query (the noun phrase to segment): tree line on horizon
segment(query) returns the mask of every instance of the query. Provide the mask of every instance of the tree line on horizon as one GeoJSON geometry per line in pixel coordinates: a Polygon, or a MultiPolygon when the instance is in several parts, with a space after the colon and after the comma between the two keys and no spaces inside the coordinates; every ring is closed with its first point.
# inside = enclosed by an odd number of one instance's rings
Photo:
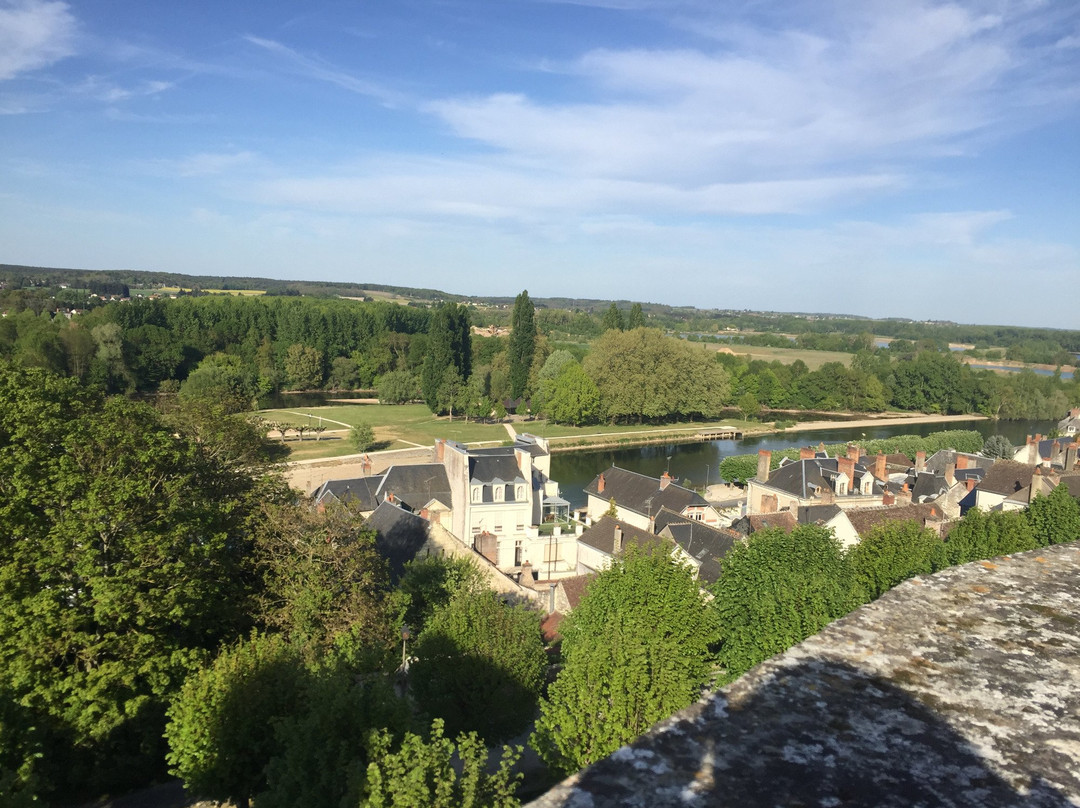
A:
{"type": "Polygon", "coordinates": [[[601,314],[538,309],[524,291],[509,312],[510,336],[472,334],[476,311],[463,303],[446,302],[432,308],[328,298],[209,296],[107,303],[70,319],[45,309],[14,306],[0,322],[0,355],[70,377],[112,393],[173,393],[222,401],[235,411],[253,409],[259,397],[282,390],[373,389],[388,404],[422,399],[433,412],[484,418],[517,407],[562,423],[649,422],[718,417],[724,409],[737,408],[750,418],[777,409],[878,412],[886,409],[953,414],[974,413],[1010,419],[1056,419],[1080,400],[1078,380],[1026,372],[1003,375],[971,368],[932,340],[895,340],[887,347],[876,347],[869,333],[821,335],[807,341],[834,348],[833,339],[856,351],[848,364],[833,361],[813,371],[803,362],[751,360],[734,352],[713,353],[697,343],[666,336],[638,303],[624,311],[613,303],[601,314]],[[554,335],[584,319],[588,334],[560,341],[554,335]]]}

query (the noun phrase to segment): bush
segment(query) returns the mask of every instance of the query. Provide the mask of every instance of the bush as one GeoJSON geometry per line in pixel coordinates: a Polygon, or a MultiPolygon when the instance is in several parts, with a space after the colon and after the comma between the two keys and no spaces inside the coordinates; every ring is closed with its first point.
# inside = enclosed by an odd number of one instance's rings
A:
{"type": "Polygon", "coordinates": [[[872,601],[907,578],[933,572],[933,559],[940,550],[942,543],[939,537],[932,531],[922,528],[913,520],[878,525],[865,537],[848,551],[847,558],[851,571],[856,602],[863,603],[872,601]]]}
{"type": "Polygon", "coordinates": [[[350,440],[358,452],[365,452],[370,450],[375,444],[375,436],[373,428],[369,425],[365,423],[358,423],[351,428],[350,433],[350,440]]]}

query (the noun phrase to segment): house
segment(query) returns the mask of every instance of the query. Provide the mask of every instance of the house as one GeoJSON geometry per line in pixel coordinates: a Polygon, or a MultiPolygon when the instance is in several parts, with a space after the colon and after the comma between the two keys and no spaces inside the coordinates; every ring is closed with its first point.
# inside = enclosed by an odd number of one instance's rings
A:
{"type": "Polygon", "coordinates": [[[366,518],[366,524],[376,533],[376,550],[387,560],[392,581],[398,581],[403,574],[406,564],[426,551],[431,553],[432,549],[429,543],[430,521],[386,499],[366,518]]]}
{"type": "Polygon", "coordinates": [[[324,508],[331,502],[341,503],[357,514],[365,516],[375,511],[381,502],[390,501],[413,513],[439,523],[452,507],[451,491],[446,471],[440,463],[410,465],[394,465],[381,475],[324,482],[312,495],[316,507],[324,508]]]}
{"type": "Polygon", "coordinates": [[[1080,434],[1080,408],[1073,408],[1066,414],[1065,418],[1058,422],[1057,429],[1059,434],[1074,438],[1080,434]]]}
{"type": "Polygon", "coordinates": [[[587,516],[590,521],[598,520],[609,511],[611,500],[615,501],[617,519],[646,531],[653,531],[653,519],[664,507],[686,517],[717,526],[722,520],[717,510],[698,493],[675,483],[666,470],[659,479],[619,468],[613,465],[593,479],[584,490],[587,496],[587,516]]]}
{"type": "Polygon", "coordinates": [[[1026,445],[1017,448],[1013,460],[1031,465],[1055,466],[1061,469],[1070,469],[1075,466],[1080,443],[1071,438],[1045,438],[1039,434],[1032,436],[1027,436],[1026,445]]]}
{"type": "Polygon", "coordinates": [[[512,446],[472,449],[454,441],[439,439],[435,446],[435,460],[445,468],[452,499],[448,529],[465,544],[483,555],[504,573],[519,576],[526,566],[544,571],[547,578],[573,574],[577,567],[575,527],[569,522],[569,503],[560,497],[558,483],[550,479],[550,455],[547,440],[532,435],[519,434],[512,446]]]}
{"type": "Polygon", "coordinates": [[[577,571],[579,575],[602,571],[610,566],[613,559],[621,555],[627,545],[632,543],[641,546],[667,547],[667,540],[656,536],[648,531],[627,523],[615,517],[603,516],[582,532],[577,538],[578,547],[577,556],[577,571]]]}
{"type": "Polygon", "coordinates": [[[987,472],[983,479],[974,489],[974,506],[986,510],[1019,509],[1011,506],[1002,507],[1006,500],[1015,499],[1018,494],[1031,485],[1031,481],[1037,466],[1015,461],[998,461],[987,472]]]}
{"type": "Polygon", "coordinates": [[[775,513],[786,509],[792,510],[800,506],[835,504],[842,508],[863,506],[877,503],[885,489],[883,480],[876,479],[869,469],[858,461],[862,454],[857,446],[849,446],[847,455],[831,458],[823,451],[816,451],[812,448],[801,448],[799,460],[784,459],[776,471],[771,469],[771,451],[760,450],[757,475],[748,481],[748,512],[752,514],[763,513],[775,513]]]}
{"type": "Polygon", "coordinates": [[[944,511],[938,505],[926,504],[911,504],[895,507],[863,508],[846,511],[847,518],[861,541],[871,530],[879,525],[895,522],[914,521],[920,526],[934,531],[939,537],[943,536],[947,521],[944,511]]]}
{"type": "Polygon", "coordinates": [[[818,525],[831,530],[845,549],[859,542],[859,536],[848,517],[847,511],[834,504],[799,506],[795,512],[796,520],[799,525],[818,525]]]}
{"type": "Polygon", "coordinates": [[[731,526],[733,530],[744,536],[748,536],[760,530],[772,528],[779,528],[789,533],[799,525],[796,515],[791,510],[784,510],[775,513],[763,514],[748,514],[734,521],[731,526]]]}
{"type": "Polygon", "coordinates": [[[699,580],[708,584],[714,583],[719,579],[722,560],[737,542],[745,538],[731,529],[714,527],[694,519],[690,519],[665,509],[657,520],[657,535],[671,540],[675,545],[674,557],[688,563],[694,570],[699,580]]]}
{"type": "Polygon", "coordinates": [[[1047,495],[1060,485],[1064,485],[1074,498],[1080,498],[1080,476],[1075,469],[1066,472],[1053,468],[1036,466],[1033,471],[1028,486],[1015,491],[1004,499],[998,507],[1002,510],[1021,510],[1027,507],[1037,495],[1047,495]]]}

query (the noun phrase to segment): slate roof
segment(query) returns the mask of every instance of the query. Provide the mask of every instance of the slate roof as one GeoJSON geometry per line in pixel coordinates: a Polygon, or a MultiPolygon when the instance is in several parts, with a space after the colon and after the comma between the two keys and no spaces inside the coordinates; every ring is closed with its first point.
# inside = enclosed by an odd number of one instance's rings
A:
{"type": "Polygon", "coordinates": [[[829,521],[842,512],[841,508],[834,504],[825,504],[821,505],[799,506],[796,512],[796,519],[799,525],[816,524],[823,524],[829,521]]]}
{"type": "Polygon", "coordinates": [[[664,490],[660,489],[660,479],[619,468],[613,465],[592,480],[584,490],[586,494],[607,500],[614,498],[618,506],[642,515],[658,514],[661,508],[666,508],[679,513],[689,506],[708,506],[708,502],[696,492],[678,485],[672,481],[664,490]],[[601,475],[604,479],[605,485],[603,493],[598,491],[601,475]]]}
{"type": "Polygon", "coordinates": [[[649,533],[610,516],[605,516],[586,529],[578,536],[578,541],[609,555],[614,555],[614,531],[616,526],[621,527],[623,538],[623,548],[632,543],[641,546],[664,546],[664,541],[649,533]]]}
{"type": "Polygon", "coordinates": [[[571,609],[577,608],[586,592],[588,584],[596,575],[592,573],[560,579],[557,585],[562,588],[571,609]]]}
{"type": "Polygon", "coordinates": [[[796,516],[788,510],[767,514],[750,514],[739,518],[732,523],[731,528],[742,535],[749,535],[762,529],[777,527],[790,533],[798,524],[796,516]]]}
{"type": "Polygon", "coordinates": [[[846,513],[849,520],[859,536],[864,537],[875,526],[891,522],[914,520],[921,526],[925,524],[927,520],[940,521],[944,518],[940,507],[929,504],[912,504],[907,506],[856,509],[849,509],[846,513]]]}
{"type": "Polygon", "coordinates": [[[410,510],[419,511],[433,499],[437,499],[445,505],[452,506],[451,490],[445,466],[439,463],[410,465],[396,465],[387,470],[378,490],[379,499],[383,500],[391,493],[410,510]]]}
{"type": "Polygon", "coordinates": [[[969,471],[977,468],[982,469],[988,469],[994,465],[995,460],[978,454],[964,453],[949,449],[945,449],[937,452],[927,459],[926,464],[927,470],[943,475],[946,470],[946,466],[950,463],[956,464],[957,456],[967,457],[968,468],[963,470],[957,469],[958,474],[964,471],[969,471]]]}
{"type": "Polygon", "coordinates": [[[415,558],[417,554],[427,541],[429,523],[424,519],[392,503],[383,501],[365,521],[376,533],[376,549],[388,561],[392,580],[396,581],[403,575],[405,564],[415,558]]]}
{"type": "Polygon", "coordinates": [[[382,480],[382,475],[366,477],[326,481],[312,494],[315,504],[324,504],[334,501],[340,502],[348,507],[361,512],[373,511],[378,506],[377,489],[382,480]]]}
{"type": "Polygon", "coordinates": [[[470,483],[479,484],[527,482],[522,475],[517,462],[513,447],[498,447],[490,449],[477,449],[469,450],[469,471],[470,483]]]}
{"type": "MultiPolygon", "coordinates": [[[[816,457],[808,460],[797,460],[782,464],[778,469],[771,471],[767,480],[761,484],[784,491],[801,499],[810,499],[820,491],[833,489],[831,482],[838,473],[838,458],[816,457]]],[[[869,474],[867,467],[857,462],[854,466],[854,478],[848,495],[858,495],[857,481],[865,474],[869,474]]],[[[880,484],[875,481],[873,493],[881,493],[880,484]]]]}
{"type": "Polygon", "coordinates": [[[978,487],[984,491],[1009,496],[1030,485],[1035,466],[1015,461],[1003,460],[997,462],[990,468],[978,487]]]}
{"type": "Polygon", "coordinates": [[[950,488],[943,475],[927,471],[916,474],[915,482],[911,489],[912,498],[913,502],[920,502],[926,499],[935,499],[950,488]]]}
{"type": "Polygon", "coordinates": [[[718,529],[695,520],[684,518],[680,521],[672,521],[665,525],[664,534],[668,536],[698,562],[698,579],[712,584],[720,577],[722,558],[744,537],[732,530],[718,529]]]}

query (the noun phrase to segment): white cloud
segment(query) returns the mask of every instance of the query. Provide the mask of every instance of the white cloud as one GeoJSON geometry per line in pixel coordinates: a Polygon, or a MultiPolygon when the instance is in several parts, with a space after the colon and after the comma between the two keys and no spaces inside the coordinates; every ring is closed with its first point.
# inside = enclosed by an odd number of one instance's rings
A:
{"type": "Polygon", "coordinates": [[[18,74],[44,67],[71,55],[74,51],[73,41],[76,30],[76,22],[66,3],[37,0],[3,0],[0,4],[0,80],[10,79],[18,74]]]}
{"type": "Polygon", "coordinates": [[[162,159],[135,163],[136,167],[153,176],[178,177],[188,178],[217,176],[234,173],[239,169],[250,167],[257,162],[257,155],[251,151],[241,150],[229,152],[206,152],[193,154],[179,159],[162,159]]]}

